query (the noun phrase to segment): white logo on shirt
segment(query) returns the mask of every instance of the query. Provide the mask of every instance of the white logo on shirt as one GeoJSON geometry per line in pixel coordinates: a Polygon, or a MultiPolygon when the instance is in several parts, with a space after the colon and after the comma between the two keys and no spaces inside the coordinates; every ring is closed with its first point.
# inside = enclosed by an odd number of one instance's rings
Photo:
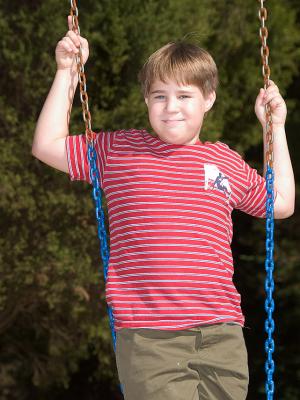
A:
{"type": "Polygon", "coordinates": [[[204,164],[205,176],[205,190],[212,190],[216,189],[223,192],[230,200],[231,192],[231,188],[229,182],[229,178],[224,175],[215,164],[204,164]]]}

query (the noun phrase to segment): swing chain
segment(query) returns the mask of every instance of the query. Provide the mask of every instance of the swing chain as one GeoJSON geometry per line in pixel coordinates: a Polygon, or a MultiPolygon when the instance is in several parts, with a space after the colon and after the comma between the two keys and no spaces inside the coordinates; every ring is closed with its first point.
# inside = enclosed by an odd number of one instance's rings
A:
{"type": "MultiPolygon", "coordinates": [[[[274,382],[273,377],[275,366],[273,359],[274,347],[274,341],[272,337],[275,327],[273,316],[274,308],[273,291],[274,293],[274,281],[273,277],[274,265],[273,255],[274,251],[274,178],[273,163],[274,159],[273,148],[273,131],[271,110],[268,103],[265,107],[266,123],[266,145],[267,143],[266,160],[267,164],[266,179],[267,198],[266,203],[266,254],[265,267],[266,273],[265,290],[266,294],[265,309],[267,316],[265,323],[265,331],[267,334],[267,338],[265,342],[265,350],[267,357],[265,364],[266,380],[265,388],[267,397],[267,400],[273,400],[274,392],[274,382]]],[[[264,6],[264,0],[257,0],[260,2],[259,17],[261,24],[259,32],[261,40],[262,73],[264,80],[264,88],[266,89],[269,85],[270,74],[269,59],[269,49],[267,45],[268,30],[265,24],[267,17],[267,10],[264,6]]]]}
{"type": "MultiPolygon", "coordinates": [[[[270,73],[271,73],[269,65],[269,56],[270,52],[267,43],[268,34],[268,30],[265,24],[268,15],[267,10],[264,6],[264,0],[257,0],[260,2],[261,6],[259,10],[259,18],[261,22],[261,26],[259,32],[261,40],[261,49],[262,69],[262,73],[264,80],[264,88],[266,89],[269,85],[270,73]]],[[[272,169],[273,167],[273,139],[272,118],[270,106],[268,103],[265,107],[266,123],[266,141],[267,145],[266,160],[272,169]]]]}
{"type": "MultiPolygon", "coordinates": [[[[109,250],[106,230],[105,227],[105,221],[104,212],[102,206],[102,193],[100,187],[100,179],[99,172],[97,166],[97,154],[94,146],[90,142],[88,145],[88,157],[90,168],[90,176],[92,181],[93,187],[92,195],[93,195],[96,211],[96,216],[98,231],[98,237],[100,241],[100,252],[103,265],[104,281],[106,284],[107,279],[109,259],[109,250]]],[[[112,338],[114,351],[116,351],[116,334],[114,326],[114,319],[113,312],[111,307],[107,306],[108,315],[112,338]]]]}
{"type": "MultiPolygon", "coordinates": [[[[89,110],[88,97],[86,83],[86,78],[82,54],[82,47],[80,44],[78,55],[75,55],[76,62],[78,75],[80,92],[80,96],[82,107],[82,111],[83,119],[85,123],[85,131],[88,144],[96,138],[91,128],[91,115],[89,110]]],[[[79,14],[76,0],[70,0],[71,5],[70,14],[72,16],[72,20],[73,32],[80,34],[80,29],[78,19],[79,14]]]]}
{"type": "Polygon", "coordinates": [[[275,325],[273,317],[274,307],[275,307],[273,298],[274,286],[273,271],[274,273],[274,262],[273,258],[274,250],[274,179],[274,171],[268,164],[267,169],[267,177],[266,181],[267,187],[266,214],[266,253],[265,268],[266,272],[265,289],[266,294],[265,309],[267,316],[265,323],[265,331],[267,334],[267,338],[265,342],[265,350],[267,357],[265,364],[266,380],[266,386],[267,400],[273,400],[274,390],[274,384],[273,377],[275,366],[273,359],[273,355],[275,346],[273,338],[273,334],[275,329],[275,325]]]}
{"type": "MultiPolygon", "coordinates": [[[[102,193],[100,183],[100,176],[97,164],[97,154],[94,146],[95,138],[95,133],[92,132],[91,125],[91,116],[88,104],[88,97],[86,85],[86,79],[82,55],[82,48],[80,45],[78,57],[76,56],[77,69],[80,87],[80,96],[83,112],[83,119],[85,123],[86,131],[85,131],[87,143],[87,155],[89,163],[90,177],[93,187],[92,193],[95,205],[98,238],[100,242],[100,252],[103,265],[104,281],[106,285],[108,271],[109,257],[109,250],[106,230],[105,225],[105,217],[102,205],[102,193]]],[[[70,13],[72,17],[72,30],[80,35],[80,29],[78,21],[78,10],[76,0],[70,0],[71,4],[71,8],[70,13]]],[[[114,318],[112,308],[107,305],[110,326],[113,342],[114,351],[116,351],[116,333],[114,327],[114,318]]]]}

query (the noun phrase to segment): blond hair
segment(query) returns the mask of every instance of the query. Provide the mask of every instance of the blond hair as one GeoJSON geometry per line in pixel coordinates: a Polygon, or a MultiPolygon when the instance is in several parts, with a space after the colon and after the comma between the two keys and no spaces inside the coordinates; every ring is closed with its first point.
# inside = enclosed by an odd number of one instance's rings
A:
{"type": "Polygon", "coordinates": [[[218,83],[218,71],[215,63],[211,55],[205,50],[193,44],[182,41],[169,43],[159,49],[151,55],[143,66],[138,75],[138,79],[141,85],[141,88],[144,98],[148,97],[152,83],[157,79],[165,83],[167,79],[175,80],[178,84],[189,85],[195,85],[200,89],[204,97],[217,89],[218,83]]]}

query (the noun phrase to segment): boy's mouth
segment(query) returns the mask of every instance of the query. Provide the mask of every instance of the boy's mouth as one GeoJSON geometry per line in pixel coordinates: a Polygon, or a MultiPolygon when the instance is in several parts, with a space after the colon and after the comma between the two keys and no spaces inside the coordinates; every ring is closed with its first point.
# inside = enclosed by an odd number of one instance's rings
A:
{"type": "Polygon", "coordinates": [[[178,119],[176,120],[163,120],[164,123],[169,124],[171,125],[176,124],[185,120],[181,119],[178,119]]]}

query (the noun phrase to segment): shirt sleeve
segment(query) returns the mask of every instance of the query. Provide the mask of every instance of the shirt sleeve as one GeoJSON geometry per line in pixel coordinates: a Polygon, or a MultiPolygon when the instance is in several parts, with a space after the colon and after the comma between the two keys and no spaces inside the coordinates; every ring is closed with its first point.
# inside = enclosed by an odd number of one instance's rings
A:
{"type": "Polygon", "coordinates": [[[243,174],[245,181],[243,186],[244,188],[244,192],[242,197],[239,203],[235,207],[235,208],[253,216],[263,218],[266,216],[266,209],[265,211],[266,203],[266,180],[262,176],[258,174],[256,170],[252,168],[244,161],[242,161],[243,174]]]}
{"type": "MultiPolygon", "coordinates": [[[[77,180],[85,181],[91,183],[90,171],[87,152],[88,148],[87,141],[85,135],[71,135],[66,137],[66,149],[69,172],[70,178],[72,181],[77,180]]],[[[114,132],[101,132],[96,134],[94,145],[97,157],[96,162],[100,176],[100,182],[102,188],[103,186],[103,178],[107,157],[111,148],[114,136],[114,132]]]]}

